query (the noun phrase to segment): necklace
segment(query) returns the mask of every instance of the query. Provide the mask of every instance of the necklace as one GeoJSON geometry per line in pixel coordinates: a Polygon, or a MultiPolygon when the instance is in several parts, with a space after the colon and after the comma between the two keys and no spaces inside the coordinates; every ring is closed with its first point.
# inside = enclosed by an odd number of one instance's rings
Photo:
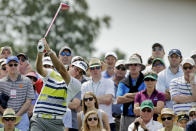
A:
{"type": "Polygon", "coordinates": [[[99,79],[98,83],[93,82],[93,79],[92,81],[92,89],[94,94],[97,95],[96,92],[97,94],[97,89],[98,89],[101,83],[99,79]]]}

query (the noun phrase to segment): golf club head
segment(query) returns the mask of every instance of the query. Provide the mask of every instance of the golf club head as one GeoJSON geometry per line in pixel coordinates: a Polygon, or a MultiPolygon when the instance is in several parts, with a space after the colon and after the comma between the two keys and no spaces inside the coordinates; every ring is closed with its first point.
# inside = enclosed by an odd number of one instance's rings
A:
{"type": "Polygon", "coordinates": [[[61,0],[61,10],[68,10],[70,6],[69,0],[61,0]]]}

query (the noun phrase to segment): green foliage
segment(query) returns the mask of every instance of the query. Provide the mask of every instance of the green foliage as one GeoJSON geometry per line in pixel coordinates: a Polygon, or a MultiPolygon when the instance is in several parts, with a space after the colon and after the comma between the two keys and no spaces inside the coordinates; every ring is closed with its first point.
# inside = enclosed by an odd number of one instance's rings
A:
{"type": "MultiPolygon", "coordinates": [[[[18,52],[18,51],[26,53],[30,58],[30,59],[35,60],[36,54],[36,47],[38,40],[42,38],[47,30],[49,25],[59,6],[60,2],[59,0],[0,0],[0,14],[4,14],[0,18],[0,33],[1,37],[0,42],[7,41],[11,41],[15,44],[12,46],[14,51],[18,52]]],[[[93,42],[100,32],[100,28],[105,27],[103,26],[109,27],[110,23],[110,17],[108,16],[93,18],[88,15],[88,5],[86,0],[75,0],[69,10],[63,11],[61,10],[47,37],[46,38],[52,49],[57,53],[60,48],[65,45],[69,46],[75,51],[75,55],[88,56],[95,50],[93,42]]]]}

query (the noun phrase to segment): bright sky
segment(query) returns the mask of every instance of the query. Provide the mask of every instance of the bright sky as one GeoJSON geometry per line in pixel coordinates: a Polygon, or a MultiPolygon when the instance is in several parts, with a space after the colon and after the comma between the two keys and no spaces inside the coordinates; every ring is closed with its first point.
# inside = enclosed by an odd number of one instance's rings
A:
{"type": "MultiPolygon", "coordinates": [[[[93,56],[98,56],[102,53],[113,50],[114,48],[118,48],[122,51],[126,53],[127,57],[134,53],[139,53],[142,57],[145,65],[148,58],[151,54],[151,47],[153,43],[158,42],[165,46],[166,56],[168,55],[168,51],[173,48],[177,48],[181,50],[184,57],[189,57],[192,50],[196,50],[196,1],[192,0],[87,0],[89,4],[89,14],[94,17],[99,16],[108,15],[112,17],[111,28],[107,29],[102,29],[100,35],[94,43],[97,51],[93,56]]],[[[167,60],[167,58],[164,59],[167,60]]]]}

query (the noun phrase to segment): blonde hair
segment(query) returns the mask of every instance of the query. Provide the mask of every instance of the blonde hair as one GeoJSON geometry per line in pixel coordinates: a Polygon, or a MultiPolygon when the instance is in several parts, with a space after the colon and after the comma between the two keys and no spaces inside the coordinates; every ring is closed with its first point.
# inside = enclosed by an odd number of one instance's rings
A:
{"type": "Polygon", "coordinates": [[[95,101],[95,104],[94,105],[96,109],[99,109],[99,106],[98,101],[95,94],[91,92],[86,92],[83,97],[82,104],[82,110],[85,115],[87,111],[87,106],[85,104],[85,100],[84,102],[85,95],[91,95],[95,101]]]}
{"type": "Polygon", "coordinates": [[[83,128],[82,126],[82,131],[90,131],[90,128],[88,124],[88,118],[90,115],[95,114],[97,116],[98,124],[97,125],[97,129],[101,129],[99,130],[102,131],[103,127],[101,126],[101,122],[99,116],[98,118],[98,114],[97,111],[92,110],[94,111],[90,111],[85,114],[83,128]]]}

